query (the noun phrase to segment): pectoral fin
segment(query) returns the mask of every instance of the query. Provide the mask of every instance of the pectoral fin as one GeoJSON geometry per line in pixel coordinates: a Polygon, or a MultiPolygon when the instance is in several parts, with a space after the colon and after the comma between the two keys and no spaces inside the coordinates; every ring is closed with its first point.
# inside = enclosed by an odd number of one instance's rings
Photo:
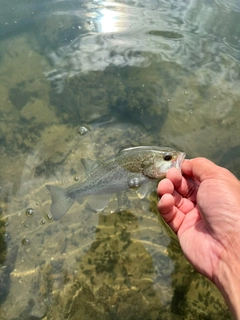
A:
{"type": "Polygon", "coordinates": [[[106,194],[104,195],[93,195],[88,197],[87,201],[90,206],[93,210],[98,211],[98,212],[103,210],[106,206],[109,200],[112,195],[106,194]]]}
{"type": "Polygon", "coordinates": [[[139,198],[142,199],[147,195],[148,191],[148,183],[144,183],[136,190],[138,191],[136,191],[139,198]]]}

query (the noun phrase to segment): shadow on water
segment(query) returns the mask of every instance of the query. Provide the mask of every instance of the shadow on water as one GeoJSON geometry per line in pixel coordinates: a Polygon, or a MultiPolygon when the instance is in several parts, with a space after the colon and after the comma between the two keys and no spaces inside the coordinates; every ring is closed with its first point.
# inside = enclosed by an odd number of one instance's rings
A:
{"type": "Polygon", "coordinates": [[[140,81],[143,77],[141,68],[125,67],[120,69],[116,67],[109,67],[102,71],[97,71],[88,75],[70,78],[67,83],[62,92],[58,94],[52,92],[51,98],[51,102],[58,110],[57,114],[63,123],[72,123],[77,125],[82,119],[86,120],[96,120],[103,116],[103,112],[111,118],[115,118],[117,122],[125,122],[127,118],[130,123],[137,124],[141,124],[150,130],[155,131],[157,127],[159,131],[167,116],[167,102],[163,95],[161,87],[156,85],[152,82],[146,82],[143,86],[140,81]]]}

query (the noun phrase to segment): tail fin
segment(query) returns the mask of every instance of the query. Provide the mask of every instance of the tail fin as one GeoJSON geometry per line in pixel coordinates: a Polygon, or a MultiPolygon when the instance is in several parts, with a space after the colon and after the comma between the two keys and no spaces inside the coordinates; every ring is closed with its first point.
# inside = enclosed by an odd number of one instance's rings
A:
{"type": "Polygon", "coordinates": [[[74,200],[69,197],[65,189],[58,187],[59,186],[46,185],[47,189],[50,191],[52,199],[52,203],[50,209],[53,219],[57,221],[58,220],[66,213],[73,204],[74,202],[74,200]]]}

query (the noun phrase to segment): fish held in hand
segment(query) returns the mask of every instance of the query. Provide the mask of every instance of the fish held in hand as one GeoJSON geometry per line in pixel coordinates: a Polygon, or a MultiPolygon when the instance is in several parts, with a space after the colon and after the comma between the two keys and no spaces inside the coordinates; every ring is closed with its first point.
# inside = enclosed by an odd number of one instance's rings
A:
{"type": "Polygon", "coordinates": [[[166,147],[148,146],[140,146],[121,150],[118,154],[102,161],[95,161],[88,159],[82,159],[82,163],[85,167],[86,173],[85,179],[65,189],[57,186],[46,185],[51,194],[52,202],[50,210],[54,220],[58,220],[67,212],[74,202],[79,200],[84,197],[88,197],[88,203],[95,211],[102,211],[113,194],[130,189],[135,189],[140,198],[144,198],[148,191],[148,182],[154,179],[160,179],[164,178],[167,171],[172,167],[181,168],[181,163],[185,157],[185,153],[166,147]]]}

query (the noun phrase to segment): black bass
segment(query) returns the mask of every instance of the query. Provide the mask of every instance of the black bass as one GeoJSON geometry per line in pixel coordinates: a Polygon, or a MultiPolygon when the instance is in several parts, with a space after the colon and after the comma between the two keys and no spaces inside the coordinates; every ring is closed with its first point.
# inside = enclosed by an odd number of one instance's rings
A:
{"type": "Polygon", "coordinates": [[[148,190],[148,182],[154,179],[162,179],[170,167],[175,167],[180,169],[185,153],[177,151],[173,149],[165,147],[147,146],[140,146],[121,150],[118,154],[100,162],[87,159],[81,159],[86,171],[86,179],[64,189],[57,186],[46,185],[51,194],[52,202],[50,210],[54,220],[58,220],[67,212],[74,202],[79,200],[84,197],[88,196],[88,203],[95,211],[102,211],[105,207],[111,196],[115,193],[130,189],[136,189],[137,193],[140,198],[144,198],[148,190]]]}

